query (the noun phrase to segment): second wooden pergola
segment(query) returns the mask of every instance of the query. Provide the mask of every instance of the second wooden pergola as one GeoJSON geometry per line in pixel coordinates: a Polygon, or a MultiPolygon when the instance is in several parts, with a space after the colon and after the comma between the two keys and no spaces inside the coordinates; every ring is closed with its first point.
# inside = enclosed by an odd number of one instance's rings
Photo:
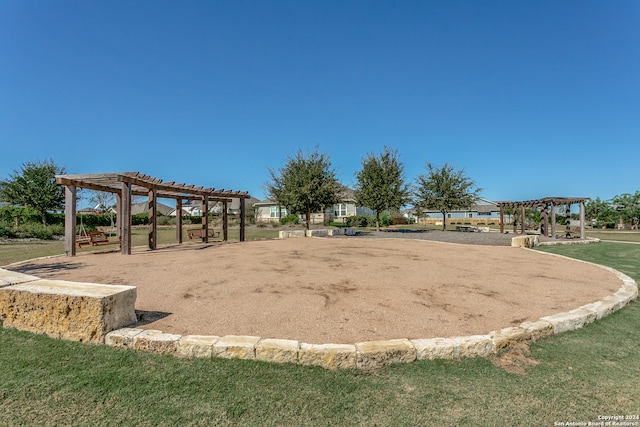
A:
{"type": "Polygon", "coordinates": [[[65,186],[65,252],[67,256],[76,256],[76,188],[84,188],[116,194],[116,219],[122,254],[131,254],[131,214],[132,196],[148,196],[149,235],[148,242],[150,249],[157,249],[157,198],[176,199],[176,243],[183,243],[182,226],[182,201],[187,200],[200,200],[202,204],[202,230],[201,235],[204,242],[208,242],[208,218],[209,202],[223,202],[223,239],[227,241],[228,233],[227,205],[234,198],[240,199],[240,241],[245,241],[245,199],[250,198],[247,192],[214,189],[163,181],[137,172],[56,175],[56,183],[65,186]]]}
{"type": "MultiPolygon", "coordinates": [[[[500,232],[504,234],[504,210],[506,206],[512,208],[514,216],[520,217],[520,230],[523,235],[525,232],[525,209],[530,208],[540,209],[541,218],[540,219],[540,226],[541,234],[550,236],[555,239],[557,237],[556,232],[556,207],[561,206],[565,206],[565,213],[568,217],[570,213],[571,204],[579,204],[579,220],[580,238],[585,240],[585,203],[590,198],[566,197],[547,197],[540,199],[514,202],[508,201],[498,202],[497,205],[500,210],[500,232]],[[550,209],[550,220],[547,210],[550,209]]],[[[514,220],[514,232],[518,231],[514,220]]]]}

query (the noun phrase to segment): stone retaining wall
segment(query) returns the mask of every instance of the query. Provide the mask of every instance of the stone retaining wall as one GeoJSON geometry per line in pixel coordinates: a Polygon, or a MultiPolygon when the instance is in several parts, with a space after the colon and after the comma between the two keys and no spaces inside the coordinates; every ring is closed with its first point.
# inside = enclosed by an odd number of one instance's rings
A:
{"type": "Polygon", "coordinates": [[[117,328],[135,322],[135,316],[132,312],[135,300],[135,288],[119,286],[65,283],[57,292],[48,293],[43,290],[53,282],[0,269],[0,322],[3,326],[43,333],[56,337],[81,341],[102,342],[113,347],[168,354],[186,358],[203,357],[236,358],[272,362],[319,366],[328,369],[374,369],[394,363],[407,363],[417,360],[452,359],[489,356],[520,342],[532,342],[555,334],[577,329],[602,318],[623,307],[638,297],[638,286],[632,278],[611,268],[599,266],[613,272],[623,284],[615,294],[567,312],[544,317],[534,322],[525,322],[518,325],[475,336],[421,339],[400,339],[343,344],[312,344],[291,340],[232,335],[222,336],[179,335],[137,328],[117,328]],[[31,319],[25,314],[36,306],[54,316],[31,319]],[[117,305],[122,310],[118,316],[112,312],[117,305]],[[76,323],[83,325],[76,329],[72,326],[76,323]],[[114,292],[106,292],[108,287],[114,292]],[[19,317],[16,313],[26,313],[19,317]]]}
{"type": "Polygon", "coordinates": [[[58,280],[43,280],[35,277],[0,269],[0,326],[38,333],[43,333],[51,337],[75,341],[102,343],[107,332],[136,323],[136,317],[134,308],[136,296],[136,288],[131,286],[120,286],[70,282],[58,280]]]}

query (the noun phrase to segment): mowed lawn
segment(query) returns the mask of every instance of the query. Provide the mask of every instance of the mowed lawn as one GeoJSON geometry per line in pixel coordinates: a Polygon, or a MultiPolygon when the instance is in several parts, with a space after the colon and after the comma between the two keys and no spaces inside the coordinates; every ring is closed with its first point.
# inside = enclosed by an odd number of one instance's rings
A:
{"type": "MultiPolygon", "coordinates": [[[[318,368],[235,360],[208,359],[184,360],[171,357],[49,339],[43,336],[0,328],[0,425],[110,425],[136,426],[217,425],[261,426],[266,425],[365,426],[472,425],[486,426],[529,425],[551,426],[571,422],[598,422],[601,416],[637,416],[640,411],[640,308],[636,302],[609,317],[579,330],[552,337],[531,345],[530,354],[513,354],[512,364],[496,363],[495,359],[419,362],[371,371],[328,371],[318,368]],[[507,371],[503,366],[519,368],[507,371]]],[[[543,250],[608,265],[640,280],[640,245],[623,243],[599,243],[590,245],[550,247],[543,250]]]]}

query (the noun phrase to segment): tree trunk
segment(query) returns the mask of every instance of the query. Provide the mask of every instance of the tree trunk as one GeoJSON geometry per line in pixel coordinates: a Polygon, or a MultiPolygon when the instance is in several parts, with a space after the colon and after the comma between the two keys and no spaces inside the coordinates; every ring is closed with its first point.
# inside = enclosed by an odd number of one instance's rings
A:
{"type": "Polygon", "coordinates": [[[46,216],[46,212],[41,212],[41,217],[43,226],[46,226],[47,225],[46,216]]]}
{"type": "Polygon", "coordinates": [[[310,230],[310,220],[311,214],[309,211],[305,213],[306,223],[306,229],[309,230],[310,230]]]}
{"type": "Polygon", "coordinates": [[[442,211],[443,217],[443,226],[442,231],[446,231],[446,211],[442,211]]]}

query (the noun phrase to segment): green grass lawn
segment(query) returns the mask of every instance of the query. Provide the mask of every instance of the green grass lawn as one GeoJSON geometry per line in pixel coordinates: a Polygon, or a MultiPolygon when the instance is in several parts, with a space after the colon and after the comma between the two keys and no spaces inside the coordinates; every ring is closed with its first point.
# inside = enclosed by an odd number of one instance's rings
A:
{"type": "MultiPolygon", "coordinates": [[[[320,368],[236,360],[208,359],[190,360],[55,340],[29,333],[0,329],[0,425],[121,425],[125,426],[226,425],[252,426],[277,425],[352,426],[477,425],[481,426],[530,425],[552,426],[557,422],[598,422],[598,415],[637,415],[640,411],[640,304],[634,303],[620,311],[582,329],[552,337],[531,345],[530,358],[538,363],[524,364],[525,374],[512,374],[494,365],[490,359],[423,362],[392,366],[371,372],[351,371],[327,371],[320,368]]],[[[600,243],[589,245],[546,247],[542,250],[609,265],[640,281],[640,245],[617,243],[600,243]]]]}

